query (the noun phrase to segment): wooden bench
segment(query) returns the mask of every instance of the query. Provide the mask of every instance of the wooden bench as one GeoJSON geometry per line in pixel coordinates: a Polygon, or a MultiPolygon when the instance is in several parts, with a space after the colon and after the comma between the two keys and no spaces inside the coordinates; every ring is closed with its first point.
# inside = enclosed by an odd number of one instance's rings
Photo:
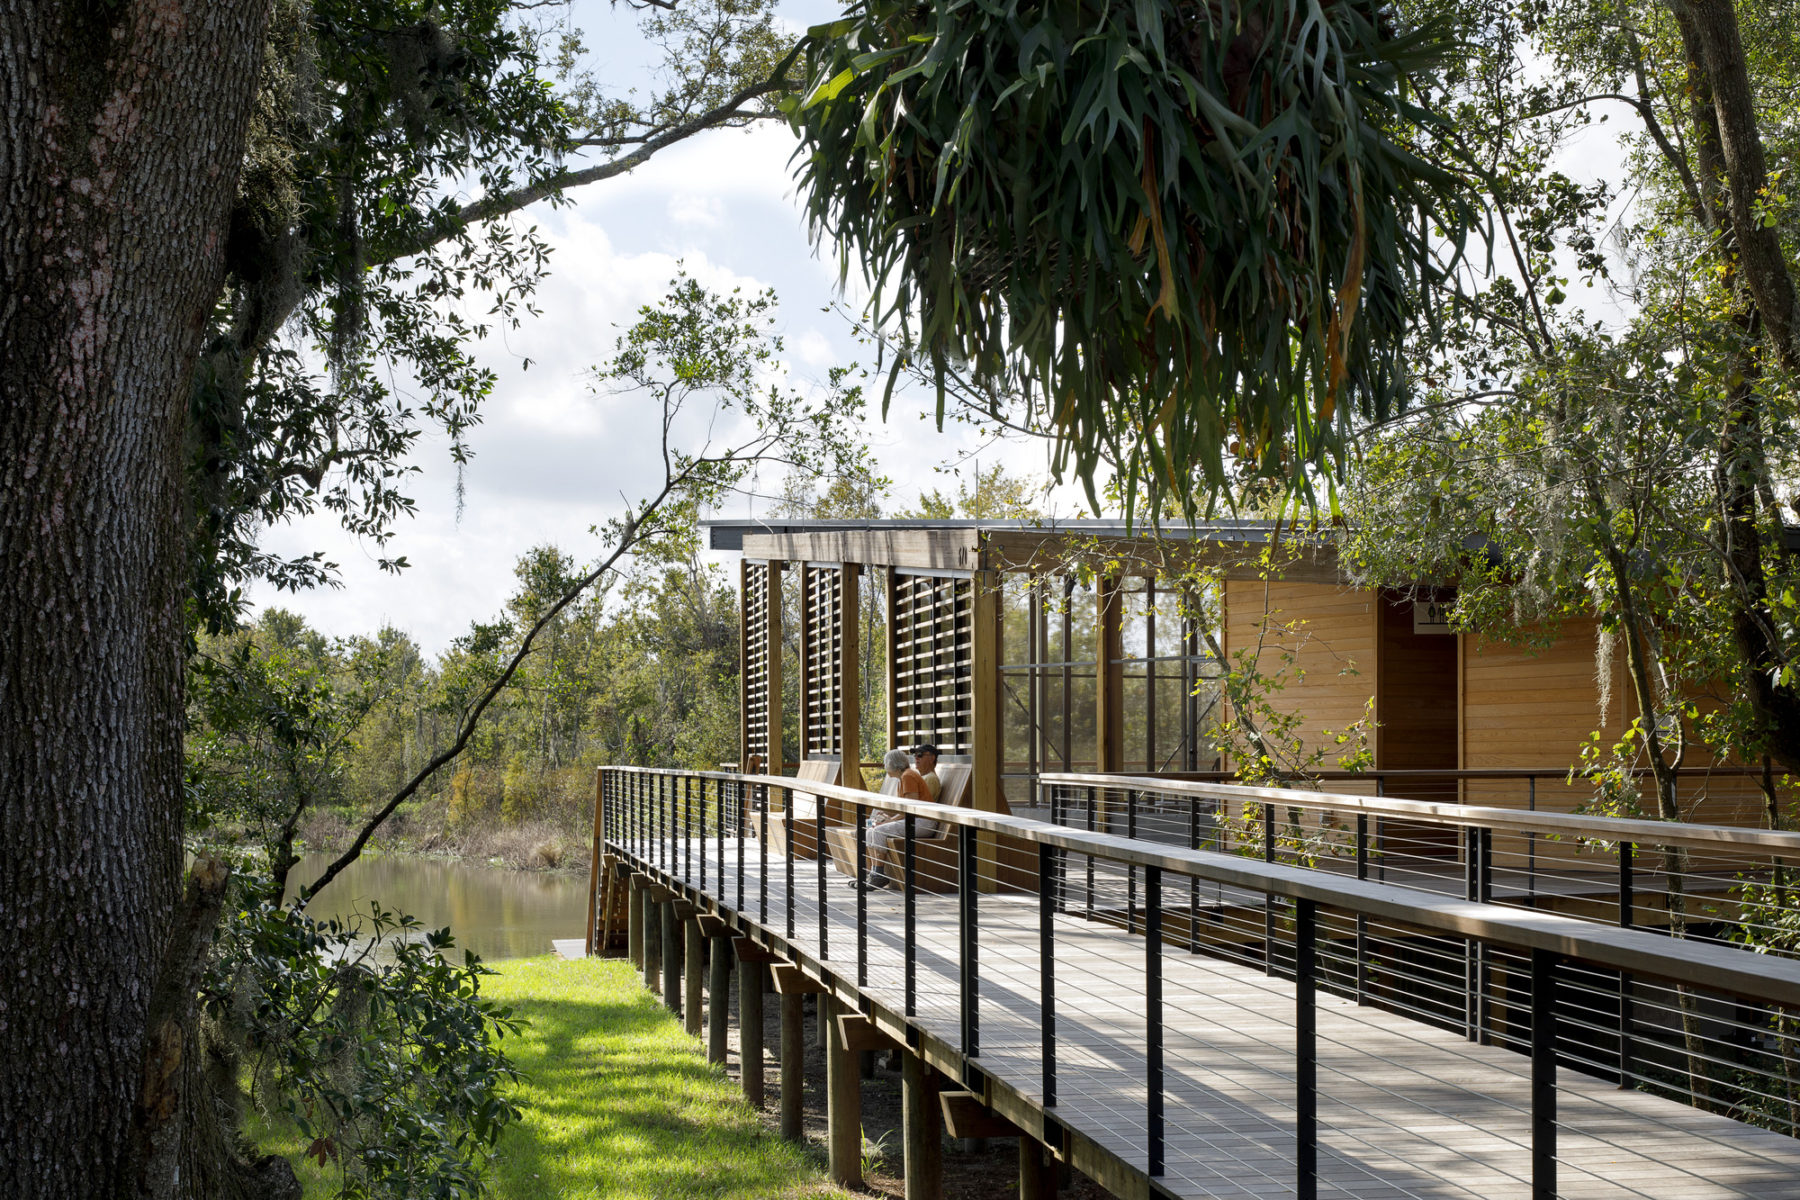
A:
{"type": "MultiPolygon", "coordinates": [[[[813,796],[790,791],[791,809],[773,813],[751,813],[751,825],[754,835],[767,839],[771,858],[786,856],[791,825],[794,857],[811,860],[817,856],[815,829],[819,800],[813,796]]],[[[801,761],[795,781],[837,785],[841,783],[843,762],[837,756],[821,756],[801,761]]],[[[826,825],[842,824],[841,803],[828,800],[825,811],[826,825]]]]}

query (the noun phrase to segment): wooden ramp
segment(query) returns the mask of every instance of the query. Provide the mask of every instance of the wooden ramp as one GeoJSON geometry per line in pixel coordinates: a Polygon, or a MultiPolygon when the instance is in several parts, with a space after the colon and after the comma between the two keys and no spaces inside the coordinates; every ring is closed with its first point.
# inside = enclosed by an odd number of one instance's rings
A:
{"type": "MultiPolygon", "coordinates": [[[[1322,993],[1318,997],[1319,1195],[1338,1197],[1530,1200],[1530,1081],[1528,1058],[1390,1012],[1322,993]]],[[[1295,985],[1243,964],[1165,947],[1160,959],[1164,977],[1166,1164],[1157,1184],[1169,1195],[1243,1199],[1294,1195],[1295,985]]],[[[1800,1200],[1800,1141],[1563,1068],[1558,1074],[1558,1196],[1586,1198],[1800,1200]]],[[[1145,939],[1069,914],[1054,918],[1057,1102],[1048,1113],[1140,1173],[1147,1166],[1145,939]]],[[[1038,900],[1031,896],[988,894],[979,896],[979,1068],[1010,1089],[1041,1102],[1043,1049],[1040,1014],[1038,900]]],[[[752,840],[744,857],[742,917],[844,980],[856,975],[855,892],[833,872],[825,894],[826,953],[821,954],[816,863],[795,866],[793,932],[789,936],[785,863],[771,862],[765,911],[759,853],[752,840]]],[[[954,1047],[961,1040],[958,897],[921,895],[916,899],[917,1029],[954,1047]]],[[[903,1012],[903,908],[897,893],[869,893],[868,997],[887,1011],[903,1012]]],[[[706,855],[706,895],[734,911],[739,890],[736,842],[683,846],[686,881],[696,885],[706,855]]]]}

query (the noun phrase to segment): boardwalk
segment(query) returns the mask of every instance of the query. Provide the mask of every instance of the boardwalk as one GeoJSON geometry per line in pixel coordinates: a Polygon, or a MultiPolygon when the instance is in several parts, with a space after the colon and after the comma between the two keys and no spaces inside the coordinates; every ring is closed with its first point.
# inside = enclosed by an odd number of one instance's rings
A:
{"type": "MultiPolygon", "coordinates": [[[[1392,1013],[1323,994],[1318,999],[1319,1195],[1354,1197],[1466,1197],[1499,1200],[1530,1197],[1529,1059],[1392,1013]]],[[[1169,949],[1163,955],[1167,1141],[1162,1187],[1175,1196],[1242,1198],[1294,1195],[1295,985],[1250,966],[1169,949]]],[[[1800,1200],[1800,1141],[1563,1069],[1559,1074],[1559,1195],[1602,1198],[1800,1200]]],[[[1140,1171],[1146,1166],[1146,1011],[1143,939],[1069,914],[1055,918],[1058,1096],[1052,1115],[1140,1171]]],[[[979,1067],[1025,1097],[1041,1098],[1043,1049],[1039,1011],[1039,909],[1035,896],[984,895],[979,898],[979,1067]]],[[[961,1038],[958,897],[918,896],[916,1027],[952,1045],[961,1038]]],[[[766,913],[760,921],[760,845],[750,840],[744,858],[744,919],[817,959],[820,929],[815,862],[797,861],[791,938],[783,862],[770,862],[766,913]]],[[[868,997],[889,1011],[903,1011],[902,905],[897,894],[869,894],[868,997]]],[[[834,871],[826,891],[828,970],[852,981],[856,972],[855,894],[834,871]]],[[[736,842],[706,841],[685,848],[706,856],[704,894],[732,912],[739,892],[736,842]]],[[[668,858],[666,845],[650,857],[685,864],[674,876],[698,884],[701,858],[668,858]]]]}

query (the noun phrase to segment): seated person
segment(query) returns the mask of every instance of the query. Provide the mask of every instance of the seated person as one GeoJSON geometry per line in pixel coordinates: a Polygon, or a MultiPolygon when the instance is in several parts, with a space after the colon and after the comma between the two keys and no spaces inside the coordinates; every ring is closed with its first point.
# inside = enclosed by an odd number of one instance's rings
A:
{"type": "MultiPolygon", "coordinates": [[[[913,748],[912,753],[915,762],[914,773],[918,774],[930,792],[929,800],[935,801],[941,796],[943,785],[935,770],[939,756],[937,747],[931,743],[921,743],[913,748]]],[[[906,793],[904,779],[902,785],[902,794],[906,793]]]]}
{"type": "MultiPolygon", "coordinates": [[[[911,763],[906,752],[898,749],[888,751],[883,757],[883,767],[888,775],[899,780],[898,794],[901,798],[923,802],[934,802],[942,786],[935,773],[936,749],[928,745],[919,748],[931,752],[920,764],[927,769],[923,772],[911,763]]],[[[892,845],[904,841],[906,834],[906,818],[877,809],[870,817],[867,846],[876,867],[867,886],[879,889],[896,886],[886,872],[892,845]]],[[[925,818],[914,818],[914,836],[922,838],[934,837],[938,831],[938,822],[925,818]]]]}

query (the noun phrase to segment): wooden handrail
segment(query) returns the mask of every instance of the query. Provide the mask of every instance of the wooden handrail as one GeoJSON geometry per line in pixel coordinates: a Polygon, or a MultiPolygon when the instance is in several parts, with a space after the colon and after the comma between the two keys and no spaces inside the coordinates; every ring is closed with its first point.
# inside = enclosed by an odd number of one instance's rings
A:
{"type": "MultiPolygon", "coordinates": [[[[782,776],[742,776],[652,768],[618,767],[602,769],[634,773],[730,779],[840,801],[858,808],[875,808],[999,834],[1136,867],[1149,867],[1274,896],[1303,900],[1425,930],[1522,950],[1540,950],[1639,975],[1735,994],[1745,999],[1800,1008],[1800,962],[1706,942],[1684,940],[1538,911],[1449,898],[1437,894],[1207,851],[1186,849],[1050,824],[1033,819],[908,800],[782,776]]],[[[1297,794],[1279,789],[1232,789],[1260,793],[1254,798],[1288,800],[1297,794]]],[[[1117,776],[1090,777],[1116,787],[1117,776]]],[[[1663,823],[1637,822],[1656,829],[1667,829],[1663,823]]]]}
{"type": "Polygon", "coordinates": [[[1521,833],[1562,834],[1594,841],[1684,846],[1689,848],[1754,847],[1800,856],[1800,832],[1572,814],[1336,793],[1115,775],[1057,773],[1038,776],[1042,784],[1149,792],[1367,813],[1462,827],[1475,826],[1521,833]]]}

